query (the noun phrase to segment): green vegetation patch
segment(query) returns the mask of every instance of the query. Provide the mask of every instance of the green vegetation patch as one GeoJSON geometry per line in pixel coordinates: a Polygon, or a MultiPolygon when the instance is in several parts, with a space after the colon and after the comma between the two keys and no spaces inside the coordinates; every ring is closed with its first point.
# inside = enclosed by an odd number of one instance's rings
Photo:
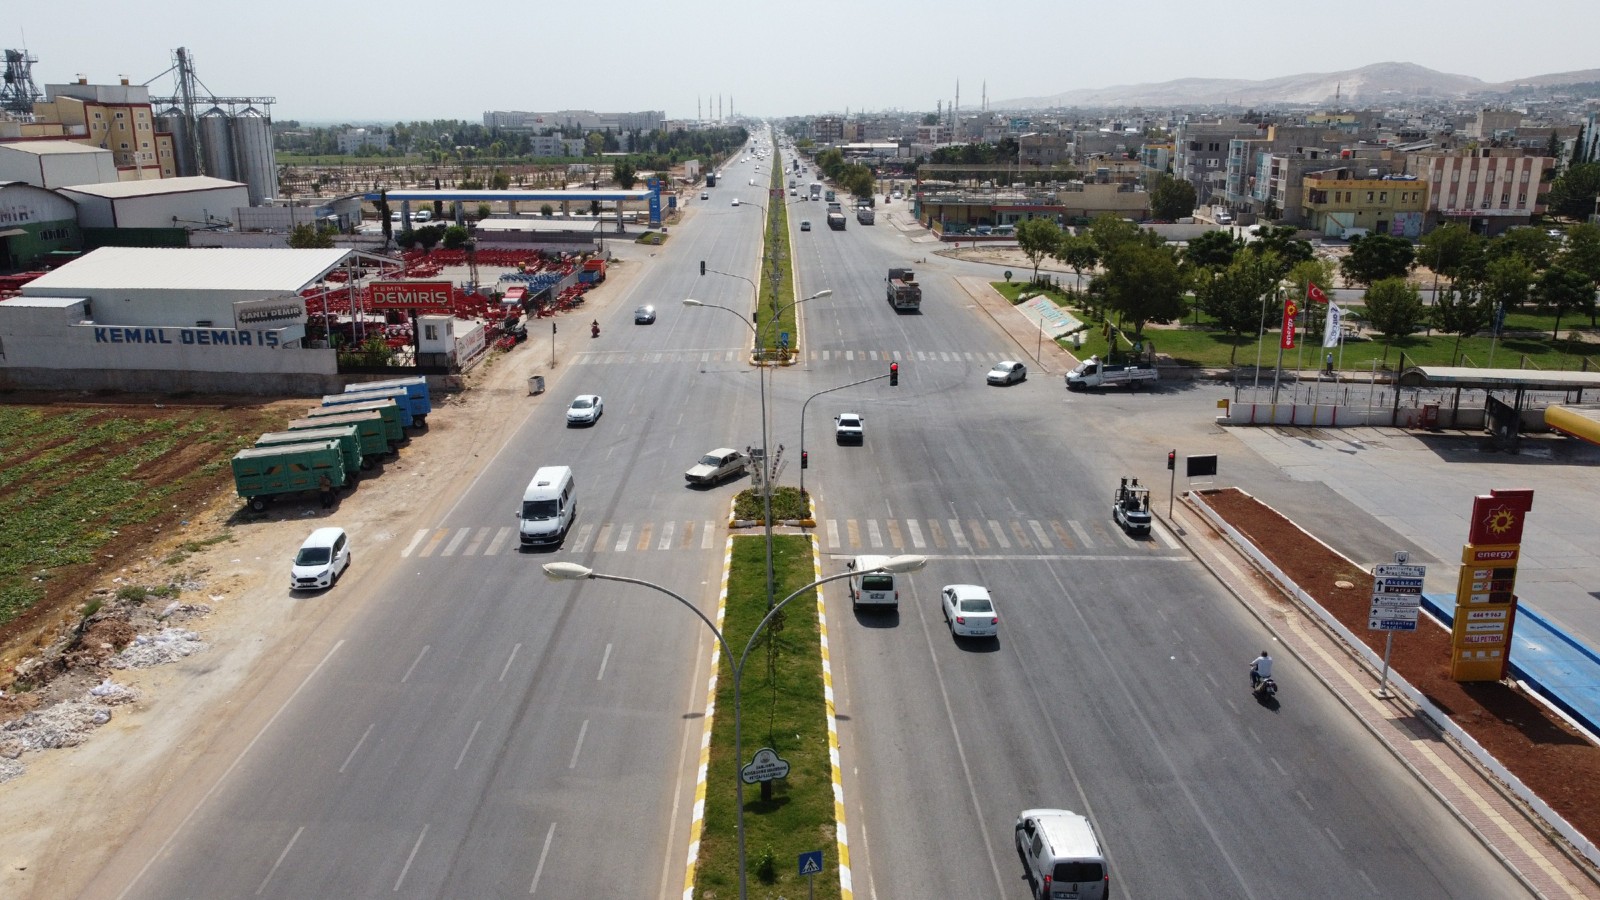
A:
{"type": "Polygon", "coordinates": [[[781,337],[788,335],[787,351],[791,355],[799,351],[799,338],[791,266],[791,250],[787,217],[786,193],[782,157],[775,152],[770,181],[771,189],[764,201],[767,211],[766,255],[759,278],[760,290],[756,326],[763,352],[778,353],[782,346],[781,337]]]}
{"type": "Polygon", "coordinates": [[[658,246],[664,243],[667,239],[667,235],[658,232],[650,231],[645,231],[636,239],[636,243],[658,246]]]}
{"type": "MultiPolygon", "coordinates": [[[[775,521],[809,518],[811,513],[808,503],[797,487],[790,487],[775,485],[772,494],[772,510],[775,521]]],[[[755,488],[749,488],[740,492],[735,498],[734,518],[742,520],[753,520],[764,523],[764,504],[762,491],[755,488]]]]}
{"type": "Polygon", "coordinates": [[[226,460],[263,430],[263,414],[197,410],[141,410],[75,409],[67,411],[43,407],[0,407],[0,626],[46,597],[50,581],[66,568],[98,565],[105,549],[124,531],[193,512],[174,509],[174,498],[194,490],[211,490],[228,478],[226,460]]]}
{"type": "MultiPolygon", "coordinates": [[[[743,763],[747,764],[758,749],[769,747],[790,764],[789,776],[773,783],[772,800],[763,802],[759,784],[745,787],[747,871],[752,896],[807,896],[805,880],[798,877],[796,861],[800,853],[823,849],[826,875],[815,879],[816,898],[838,898],[834,811],[815,590],[811,590],[784,605],[749,655],[743,682],[743,763]]],[[[738,852],[735,789],[733,678],[725,658],[719,676],[707,783],[704,825],[694,895],[707,900],[724,900],[738,896],[738,852]]],[[[764,539],[735,536],[723,630],[734,655],[742,653],[756,625],[767,613],[764,539]]],[[[815,579],[812,540],[806,536],[774,537],[775,601],[815,579]]]]}

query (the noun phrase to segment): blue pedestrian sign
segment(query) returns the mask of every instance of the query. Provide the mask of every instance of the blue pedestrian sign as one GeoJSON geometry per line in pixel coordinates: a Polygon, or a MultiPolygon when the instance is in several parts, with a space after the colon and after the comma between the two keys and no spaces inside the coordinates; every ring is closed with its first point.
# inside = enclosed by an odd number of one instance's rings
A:
{"type": "Polygon", "coordinates": [[[820,874],[823,870],[823,850],[817,850],[800,854],[798,858],[799,876],[814,876],[820,874]]]}

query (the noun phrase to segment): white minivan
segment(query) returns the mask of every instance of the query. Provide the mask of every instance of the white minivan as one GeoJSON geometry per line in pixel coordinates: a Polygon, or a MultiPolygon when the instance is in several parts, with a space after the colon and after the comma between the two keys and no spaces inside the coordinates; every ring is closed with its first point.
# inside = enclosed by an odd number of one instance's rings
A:
{"type": "Polygon", "coordinates": [[[520,542],[524,546],[556,544],[562,541],[575,519],[577,511],[575,483],[571,468],[566,466],[549,466],[538,469],[527,487],[518,513],[520,542]]]}
{"type": "Polygon", "coordinates": [[[863,555],[856,557],[846,565],[853,573],[847,581],[853,609],[860,610],[863,606],[898,610],[898,593],[895,574],[888,572],[871,572],[887,562],[889,557],[878,555],[863,555]]]}

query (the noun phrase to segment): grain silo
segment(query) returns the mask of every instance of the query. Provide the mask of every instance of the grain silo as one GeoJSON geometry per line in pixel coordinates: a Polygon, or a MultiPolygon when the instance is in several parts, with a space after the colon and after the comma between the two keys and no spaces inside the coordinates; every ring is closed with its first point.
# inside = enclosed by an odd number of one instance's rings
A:
{"type": "Polygon", "coordinates": [[[230,120],[237,180],[247,183],[251,206],[258,206],[277,196],[278,187],[270,120],[266,115],[253,107],[248,107],[230,120]]]}
{"type": "Polygon", "coordinates": [[[180,177],[187,177],[199,174],[196,170],[196,157],[187,121],[181,109],[174,107],[159,112],[156,116],[156,131],[170,133],[173,137],[176,175],[180,177]]]}
{"type": "Polygon", "coordinates": [[[198,125],[201,153],[201,164],[205,175],[232,181],[238,180],[232,144],[230,116],[218,107],[214,107],[199,117],[198,125]]]}

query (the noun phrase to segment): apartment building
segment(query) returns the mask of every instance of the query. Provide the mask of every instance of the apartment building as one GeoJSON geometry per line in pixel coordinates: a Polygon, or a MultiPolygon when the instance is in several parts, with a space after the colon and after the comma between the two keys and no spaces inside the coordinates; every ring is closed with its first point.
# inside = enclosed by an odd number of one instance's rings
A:
{"type": "Polygon", "coordinates": [[[123,180],[176,177],[176,163],[172,135],[158,132],[147,86],[130,84],[125,77],[118,85],[92,85],[82,78],[78,83],[46,85],[46,99],[34,105],[35,122],[54,127],[64,139],[109,150],[123,180]]]}
{"type": "Polygon", "coordinates": [[[1544,172],[1556,162],[1551,158],[1517,148],[1476,148],[1456,151],[1434,150],[1406,154],[1404,167],[1407,174],[1415,176],[1428,187],[1425,208],[1428,228],[1448,222],[1459,222],[1482,234],[1493,236],[1517,225],[1526,225],[1544,210],[1544,198],[1550,186],[1543,180],[1544,172]]]}
{"type": "Polygon", "coordinates": [[[1412,239],[1420,237],[1423,231],[1424,213],[1428,203],[1426,184],[1413,176],[1392,175],[1375,177],[1350,168],[1340,168],[1303,175],[1302,223],[1306,227],[1332,237],[1344,237],[1358,230],[1412,239]]]}

